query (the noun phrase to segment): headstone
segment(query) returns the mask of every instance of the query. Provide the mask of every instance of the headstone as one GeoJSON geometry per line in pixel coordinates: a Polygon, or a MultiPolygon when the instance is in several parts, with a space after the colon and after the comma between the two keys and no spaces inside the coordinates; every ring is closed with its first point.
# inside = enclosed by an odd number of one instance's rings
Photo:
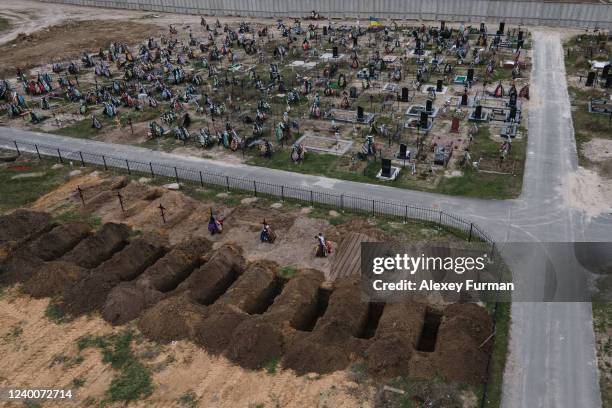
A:
{"type": "Polygon", "coordinates": [[[445,28],[445,21],[443,20],[441,20],[440,30],[443,31],[445,28]]]}
{"type": "Polygon", "coordinates": [[[611,65],[609,64],[608,64],[603,68],[602,73],[602,78],[606,78],[608,77],[610,73],[610,69],[611,65]]]}
{"type": "Polygon", "coordinates": [[[425,112],[429,113],[428,114],[432,112],[433,108],[433,101],[430,99],[429,98],[426,102],[426,105],[425,112]]]}
{"type": "Polygon", "coordinates": [[[336,46],[334,46],[332,50],[333,59],[334,58],[338,58],[338,47],[336,46]]]}
{"type": "Polygon", "coordinates": [[[359,37],[355,36],[353,38],[353,47],[357,47],[358,43],[358,38],[359,37]]]}
{"type": "Polygon", "coordinates": [[[363,121],[364,117],[364,111],[362,107],[360,106],[358,106],[357,109],[357,120],[359,121],[363,121]]]}
{"type": "Polygon", "coordinates": [[[593,71],[590,71],[588,74],[585,86],[589,87],[593,86],[595,79],[595,75],[597,74],[593,71]]]}
{"type": "Polygon", "coordinates": [[[407,145],[402,143],[403,144],[400,144],[399,158],[402,159],[406,159],[407,157],[407,145]]]}
{"type": "Polygon", "coordinates": [[[467,106],[468,104],[468,97],[467,93],[464,93],[461,97],[461,105],[463,106],[467,106]]]}
{"type": "Polygon", "coordinates": [[[357,98],[357,88],[355,87],[351,87],[349,90],[349,97],[355,99],[353,98],[357,98]]]}
{"type": "Polygon", "coordinates": [[[499,27],[498,34],[502,35],[504,34],[505,26],[505,22],[500,22],[499,27]]]}
{"type": "Polygon", "coordinates": [[[427,112],[423,111],[421,111],[420,116],[420,127],[423,129],[427,129],[428,125],[428,116],[427,112]]]}
{"type": "Polygon", "coordinates": [[[467,82],[473,82],[474,76],[474,70],[473,68],[469,68],[467,74],[467,82]]]}
{"type": "Polygon", "coordinates": [[[443,88],[443,80],[439,79],[437,81],[436,88],[436,92],[442,92],[443,88]]]}
{"type": "Polygon", "coordinates": [[[481,105],[477,105],[474,112],[474,118],[479,119],[481,119],[482,115],[482,107],[481,105]]]}
{"type": "Polygon", "coordinates": [[[611,88],[612,86],[612,74],[608,74],[605,84],[605,88],[611,88]]]}
{"type": "Polygon", "coordinates": [[[328,33],[328,29],[327,26],[323,26],[323,34],[325,37],[328,33]]]}
{"type": "Polygon", "coordinates": [[[384,177],[388,178],[391,177],[391,160],[389,159],[382,159],[381,162],[382,167],[381,176],[384,177]]]}
{"type": "Polygon", "coordinates": [[[454,133],[458,133],[459,131],[459,125],[460,123],[459,118],[455,117],[452,118],[451,128],[451,132],[454,133]]]}
{"type": "Polygon", "coordinates": [[[522,39],[517,41],[517,50],[521,49],[522,48],[523,48],[524,43],[524,39],[523,41],[522,39]]]}
{"type": "Polygon", "coordinates": [[[402,90],[401,97],[401,101],[404,102],[408,102],[409,94],[409,90],[407,87],[403,87],[402,90]]]}
{"type": "Polygon", "coordinates": [[[480,23],[480,31],[481,33],[485,33],[486,32],[485,23],[480,23]]]}
{"type": "Polygon", "coordinates": [[[519,30],[518,35],[518,41],[522,41],[523,39],[523,35],[524,35],[523,31],[519,30]]]}

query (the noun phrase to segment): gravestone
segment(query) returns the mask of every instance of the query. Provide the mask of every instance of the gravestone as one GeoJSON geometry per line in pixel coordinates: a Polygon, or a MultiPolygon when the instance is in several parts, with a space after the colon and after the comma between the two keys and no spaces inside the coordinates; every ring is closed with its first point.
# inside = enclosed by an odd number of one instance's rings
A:
{"type": "Polygon", "coordinates": [[[338,47],[336,46],[334,46],[332,50],[332,54],[333,58],[338,58],[338,47]]]}
{"type": "Polygon", "coordinates": [[[382,159],[381,162],[382,167],[381,174],[382,177],[389,178],[391,177],[391,160],[389,159],[382,159]]]}
{"type": "Polygon", "coordinates": [[[608,77],[610,73],[610,69],[611,65],[609,64],[608,64],[603,68],[602,73],[602,78],[606,78],[608,77]]]}
{"type": "Polygon", "coordinates": [[[353,38],[353,47],[357,47],[358,43],[358,38],[359,37],[355,36],[353,38]]]}
{"type": "Polygon", "coordinates": [[[353,98],[357,98],[357,88],[355,87],[351,87],[349,90],[349,97],[355,99],[353,98]]]}
{"type": "Polygon", "coordinates": [[[459,128],[460,122],[459,118],[455,117],[452,118],[451,128],[451,132],[453,133],[457,133],[459,132],[459,128]]]}
{"type": "Polygon", "coordinates": [[[474,112],[474,118],[477,119],[481,119],[482,117],[482,107],[481,105],[477,105],[474,112]]]}
{"type": "Polygon", "coordinates": [[[443,81],[442,79],[438,79],[436,85],[436,92],[442,92],[443,88],[443,81]]]}
{"type": "Polygon", "coordinates": [[[605,84],[605,88],[611,88],[612,86],[612,74],[608,74],[605,84]]]}
{"type": "Polygon", "coordinates": [[[593,71],[590,71],[588,74],[585,86],[589,87],[593,86],[595,79],[595,75],[597,74],[593,71]]]}
{"type": "Polygon", "coordinates": [[[441,20],[440,30],[443,31],[445,28],[445,21],[443,20],[441,20]]]}
{"type": "Polygon", "coordinates": [[[429,113],[428,114],[432,112],[433,108],[433,103],[431,99],[429,99],[426,101],[426,105],[425,112],[429,113]]]}
{"type": "Polygon", "coordinates": [[[357,121],[363,121],[364,117],[364,111],[362,107],[360,106],[358,106],[357,109],[357,121]]]}
{"type": "Polygon", "coordinates": [[[461,97],[461,105],[463,106],[467,106],[468,104],[468,97],[467,93],[464,93],[461,97]]]}
{"type": "Polygon", "coordinates": [[[328,29],[327,26],[323,26],[323,34],[325,37],[328,33],[328,29]]]}
{"type": "Polygon", "coordinates": [[[401,97],[401,101],[404,102],[408,102],[409,96],[409,90],[407,87],[403,87],[402,90],[401,97]]]}
{"type": "Polygon", "coordinates": [[[427,112],[423,111],[421,111],[420,116],[420,127],[423,129],[427,129],[428,125],[428,116],[427,112]]]}
{"type": "Polygon", "coordinates": [[[407,159],[407,145],[402,143],[401,145],[400,143],[400,148],[398,158],[401,159],[407,159]]]}
{"type": "Polygon", "coordinates": [[[467,74],[467,82],[473,82],[474,74],[474,70],[473,68],[469,68],[467,74]]]}
{"type": "Polygon", "coordinates": [[[484,33],[486,32],[485,23],[480,23],[480,33],[484,33]]]}
{"type": "Polygon", "coordinates": [[[519,30],[518,35],[518,41],[522,41],[523,39],[523,35],[524,35],[523,31],[519,30]]]}
{"type": "Polygon", "coordinates": [[[520,39],[522,40],[518,40],[517,44],[517,48],[516,49],[518,50],[522,48],[523,48],[524,42],[524,40],[520,39]]]}
{"type": "Polygon", "coordinates": [[[499,26],[499,30],[498,30],[497,34],[503,35],[504,34],[505,26],[505,22],[500,22],[499,26]]]}

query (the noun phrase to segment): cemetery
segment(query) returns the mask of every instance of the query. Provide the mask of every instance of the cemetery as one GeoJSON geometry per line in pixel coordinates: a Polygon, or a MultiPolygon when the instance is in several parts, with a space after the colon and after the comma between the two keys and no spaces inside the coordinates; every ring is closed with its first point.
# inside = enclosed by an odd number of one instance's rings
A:
{"type": "Polygon", "coordinates": [[[565,44],[568,90],[572,107],[572,116],[580,163],[585,166],[594,170],[605,179],[612,179],[612,72],[611,68],[612,58],[612,38],[599,31],[571,37],[565,44]]]}
{"type": "MultiPolygon", "coordinates": [[[[202,157],[398,187],[492,198],[516,197],[521,190],[529,104],[530,34],[526,28],[502,23],[468,25],[441,21],[420,23],[372,18],[365,21],[305,17],[272,19],[200,18],[199,24],[174,23],[154,26],[155,20],[127,24],[136,27],[123,34],[90,41],[79,50],[60,50],[32,59],[19,59],[19,51],[13,51],[14,60],[4,58],[0,88],[1,124],[76,137],[138,145],[202,157]]],[[[45,44],[45,36],[33,34],[38,47],[45,44]]],[[[13,45],[26,49],[30,43],[19,38],[13,45]]],[[[102,29],[106,21],[86,23],[102,29]]]]}
{"type": "MultiPolygon", "coordinates": [[[[128,328],[142,334],[142,345],[164,349],[163,356],[178,347],[196,356],[195,362],[171,361],[149,373],[157,383],[166,384],[171,373],[186,372],[203,383],[211,381],[206,373],[219,368],[223,379],[253,377],[253,383],[263,387],[269,375],[289,386],[300,383],[300,396],[288,391],[282,394],[285,401],[305,401],[310,392],[318,393],[359,365],[363,402],[373,400],[373,387],[380,387],[398,376],[414,378],[428,385],[418,394],[430,400],[456,404],[465,395],[476,394],[488,376],[487,361],[494,348],[487,339],[492,331],[491,311],[477,304],[362,303],[358,271],[344,261],[355,257],[360,242],[402,239],[460,243],[461,238],[418,224],[397,223],[272,200],[213,190],[183,188],[181,192],[148,180],[83,169],[28,205],[0,215],[0,305],[10,311],[0,331],[2,336],[16,323],[11,303],[18,302],[25,336],[30,336],[30,318],[35,318],[36,339],[44,338],[44,347],[37,343],[36,363],[45,366],[33,377],[50,380],[72,376],[87,366],[87,373],[80,373],[93,385],[107,368],[89,355],[84,362],[56,367],[40,362],[41,355],[51,358],[47,348],[70,350],[81,341],[78,332],[90,337],[128,328]],[[315,236],[320,231],[332,242],[334,251],[326,258],[315,257],[315,236]],[[212,215],[224,219],[222,233],[211,234],[203,227],[212,215]],[[262,222],[271,226],[277,238],[272,245],[258,240],[262,222]],[[43,304],[56,321],[35,317],[43,304]],[[271,362],[283,375],[264,374],[271,362]],[[439,394],[436,384],[444,384],[444,395],[439,394]],[[166,217],[160,217],[159,207],[163,203],[166,217]]],[[[64,170],[24,156],[14,162],[0,163],[0,176],[64,170]]],[[[169,401],[180,396],[185,388],[176,383],[171,390],[155,392],[146,402],[169,401]]],[[[21,367],[10,343],[0,341],[0,347],[12,367],[21,367]]],[[[329,402],[354,401],[350,391],[339,390],[337,396],[324,397],[329,402]]],[[[86,387],[85,396],[99,398],[99,387],[86,387]]]]}

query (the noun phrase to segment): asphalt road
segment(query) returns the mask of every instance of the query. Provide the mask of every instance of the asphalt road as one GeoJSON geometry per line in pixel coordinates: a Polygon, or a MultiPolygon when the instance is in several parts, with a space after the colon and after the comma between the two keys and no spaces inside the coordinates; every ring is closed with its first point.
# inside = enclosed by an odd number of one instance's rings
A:
{"type": "MultiPolygon", "coordinates": [[[[580,210],[571,208],[564,197],[566,176],[577,170],[577,156],[567,91],[560,34],[553,30],[533,31],[534,42],[530,108],[528,154],[523,190],[519,199],[501,201],[456,197],[346,181],[176,155],[133,146],[112,144],[5,128],[0,128],[0,145],[12,147],[12,139],[146,162],[150,161],[165,164],[317,190],[338,194],[342,193],[445,210],[477,223],[498,243],[525,242],[612,241],[612,215],[606,214],[590,219],[580,210]]],[[[514,302],[512,308],[512,326],[509,357],[504,383],[503,408],[552,408],[601,407],[590,303],[514,302]]],[[[518,278],[536,280],[538,276],[523,276],[518,278]]],[[[513,257],[506,259],[512,266],[513,257]]]]}

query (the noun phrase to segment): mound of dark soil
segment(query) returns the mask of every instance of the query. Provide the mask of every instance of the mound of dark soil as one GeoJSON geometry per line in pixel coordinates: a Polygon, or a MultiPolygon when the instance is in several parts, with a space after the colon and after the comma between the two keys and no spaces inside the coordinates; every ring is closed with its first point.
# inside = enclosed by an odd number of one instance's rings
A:
{"type": "Polygon", "coordinates": [[[196,330],[195,342],[205,348],[209,353],[220,354],[224,352],[231,343],[234,330],[242,323],[246,320],[251,318],[251,316],[239,309],[235,307],[220,306],[214,305],[207,310],[208,317],[199,324],[196,330]]]}
{"type": "Polygon", "coordinates": [[[236,327],[226,353],[229,359],[241,366],[251,369],[260,369],[266,364],[275,359],[280,359],[283,353],[283,338],[279,329],[262,318],[258,317],[246,320],[236,327]]]}
{"type": "Polygon", "coordinates": [[[260,314],[265,313],[283,288],[284,281],[276,277],[277,264],[273,262],[263,261],[259,261],[255,263],[250,264],[246,270],[218,301],[217,304],[229,306],[233,306],[249,314],[260,314]]]}
{"type": "Polygon", "coordinates": [[[66,290],[63,297],[63,307],[66,312],[74,316],[78,316],[102,308],[110,291],[120,282],[134,279],[163,254],[163,247],[159,244],[152,242],[152,237],[142,237],[132,241],[122,250],[96,268],[90,271],[85,278],[66,290]]]}
{"type": "Polygon", "coordinates": [[[409,365],[414,347],[410,339],[403,337],[403,333],[394,334],[376,338],[366,351],[366,359],[368,372],[377,378],[393,378],[399,376],[407,376],[409,373],[409,365]]]}
{"type": "Polygon", "coordinates": [[[282,361],[283,367],[294,370],[298,375],[302,375],[313,372],[319,373],[323,374],[345,369],[350,364],[351,360],[347,349],[339,346],[325,345],[312,340],[310,337],[305,337],[294,342],[287,350],[282,361]]]}
{"type": "Polygon", "coordinates": [[[108,223],[103,225],[98,232],[82,241],[72,250],[62,257],[62,261],[70,262],[88,269],[93,269],[108,259],[125,245],[129,237],[130,229],[127,225],[112,223],[108,223]]]}
{"type": "Polygon", "coordinates": [[[102,317],[107,321],[114,325],[121,325],[135,319],[147,308],[162,300],[164,297],[163,293],[150,288],[144,287],[133,282],[121,282],[111,290],[107,297],[102,310],[102,317]]]}
{"type": "Polygon", "coordinates": [[[51,229],[52,227],[52,218],[50,214],[42,212],[19,209],[5,215],[0,216],[0,263],[7,259],[9,255],[16,248],[22,245],[27,241],[32,239],[51,229]]]}
{"type": "Polygon", "coordinates": [[[55,260],[74,248],[80,242],[89,235],[91,228],[88,223],[79,221],[65,223],[57,226],[47,233],[43,234],[32,242],[29,246],[28,250],[35,256],[44,261],[48,261],[55,260]]]}
{"type": "Polygon", "coordinates": [[[145,311],[139,319],[137,324],[142,333],[149,339],[163,343],[168,343],[172,341],[186,339],[194,339],[196,336],[197,329],[201,324],[204,317],[206,308],[201,305],[194,302],[185,296],[180,295],[164,299],[145,311]]]}
{"type": "Polygon", "coordinates": [[[61,261],[53,261],[51,262],[43,263],[35,274],[32,275],[30,279],[26,280],[21,287],[21,291],[30,295],[36,298],[52,297],[59,296],[68,288],[74,285],[74,284],[85,277],[86,270],[74,264],[61,261]]]}

